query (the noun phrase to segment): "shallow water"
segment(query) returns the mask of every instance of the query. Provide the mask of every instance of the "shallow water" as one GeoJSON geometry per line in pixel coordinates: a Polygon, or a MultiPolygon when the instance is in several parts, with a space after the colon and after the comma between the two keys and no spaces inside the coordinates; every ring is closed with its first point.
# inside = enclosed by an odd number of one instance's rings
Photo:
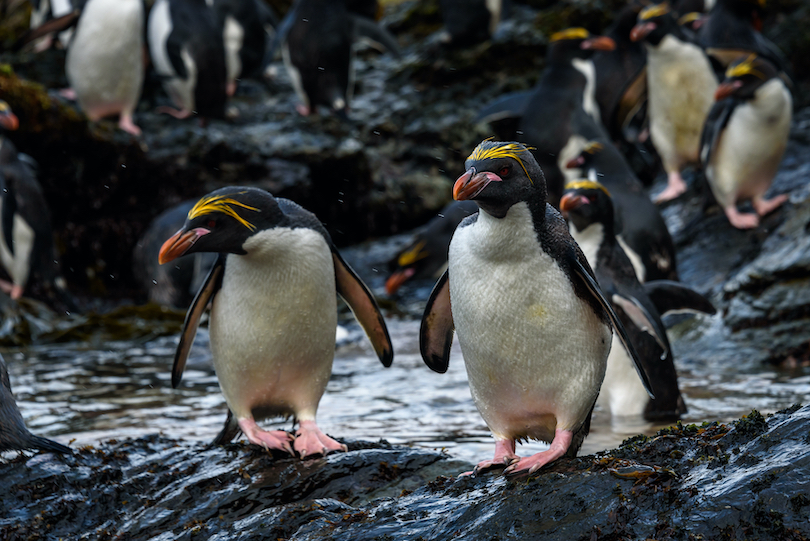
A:
{"type": "MultiPolygon", "coordinates": [[[[165,337],[139,342],[108,342],[102,350],[82,344],[63,344],[4,351],[15,394],[29,428],[36,433],[78,446],[159,432],[174,438],[209,441],[219,432],[226,411],[207,348],[207,330],[200,329],[179,389],[171,389],[170,372],[177,337],[165,337]]],[[[339,329],[333,375],[319,408],[318,421],[323,430],[338,438],[387,441],[431,448],[444,448],[453,456],[473,463],[491,456],[494,444],[470,397],[459,347],[454,345],[447,374],[436,374],[426,367],[419,356],[417,338],[419,322],[413,318],[395,319],[387,318],[396,353],[392,368],[384,369],[358,327],[352,323],[339,329]]],[[[782,371],[733,358],[723,362],[695,361],[681,354],[678,363],[681,385],[689,410],[683,422],[728,421],[756,409],[765,413],[810,400],[810,368],[782,371]]],[[[612,423],[604,412],[596,410],[589,438],[585,440],[581,455],[617,446],[625,438],[643,431],[649,433],[657,428],[637,422],[612,423]]],[[[546,445],[536,442],[517,447],[519,455],[543,450],[546,445]]],[[[683,324],[686,328],[711,327],[710,320],[683,324]]],[[[292,422],[279,421],[266,425],[289,429],[292,422]]],[[[673,345],[677,359],[679,347],[677,339],[673,345]]]]}

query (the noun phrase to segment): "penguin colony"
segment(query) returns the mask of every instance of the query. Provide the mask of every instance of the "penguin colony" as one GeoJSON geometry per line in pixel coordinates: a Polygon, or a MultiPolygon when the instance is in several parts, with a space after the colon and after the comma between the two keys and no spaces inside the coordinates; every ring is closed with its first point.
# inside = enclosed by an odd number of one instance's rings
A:
{"type": "MultiPolygon", "coordinates": [[[[791,84],[781,53],[760,34],[762,7],[756,0],[717,0],[707,14],[686,14],[667,3],[629,3],[602,37],[582,28],[561,29],[548,37],[546,67],[533,90],[505,95],[480,110],[476,121],[491,125],[506,141],[485,140],[473,149],[453,187],[453,201],[392,260],[385,291],[392,296],[410,280],[437,280],[425,306],[418,339],[423,360],[435,372],[447,371],[453,337],[458,336],[474,402],[495,439],[494,457],[480,462],[470,474],[503,467],[505,473],[534,472],[563,456],[574,457],[587,435],[595,406],[608,410],[614,418],[640,417],[650,421],[672,421],[687,412],[662,316],[671,311],[715,312],[709,300],[678,281],[675,247],[660,213],[628,160],[652,147],[660,158],[668,185],[654,200],[663,204],[689,189],[680,174],[685,167],[700,168],[717,203],[735,228],[751,228],[786,201],[785,195],[765,198],[786,147],[792,112],[791,84]],[[549,449],[526,458],[517,455],[516,443],[529,438],[549,442],[549,449]],[[750,199],[754,213],[741,212],[736,205],[750,199]]],[[[347,450],[318,427],[315,415],[331,375],[338,296],[348,303],[385,368],[393,363],[393,346],[375,296],[341,256],[318,218],[295,203],[255,187],[225,187],[165,211],[146,232],[134,255],[144,283],[155,283],[150,300],[189,308],[174,360],[172,386],[179,386],[199,323],[208,309],[212,359],[229,412],[215,444],[231,442],[241,431],[250,443],[304,457],[347,450]],[[291,416],[299,425],[295,432],[262,430],[258,422],[278,416],[291,416]]],[[[93,0],[49,3],[36,1],[30,41],[75,26],[67,42],[66,72],[72,96],[91,122],[116,114],[121,130],[140,137],[134,118],[147,68],[153,70],[173,105],[158,108],[176,118],[226,119],[226,105],[243,77],[260,77],[279,51],[300,101],[296,111],[307,116],[322,108],[348,120],[354,84],[352,43],[363,37],[398,55],[397,41],[367,16],[375,11],[339,0],[297,0],[280,23],[261,0],[156,0],[147,11],[142,0],[93,0]]],[[[69,299],[55,262],[48,212],[33,169],[6,136],[20,125],[6,102],[0,102],[1,261],[9,278],[0,288],[17,300],[33,275],[69,299]]],[[[446,28],[439,40],[449,47],[468,47],[489,39],[509,12],[502,3],[441,1],[446,28]]],[[[0,451],[31,448],[70,453],[68,447],[28,433],[14,401],[4,360],[0,360],[0,451]]]]}

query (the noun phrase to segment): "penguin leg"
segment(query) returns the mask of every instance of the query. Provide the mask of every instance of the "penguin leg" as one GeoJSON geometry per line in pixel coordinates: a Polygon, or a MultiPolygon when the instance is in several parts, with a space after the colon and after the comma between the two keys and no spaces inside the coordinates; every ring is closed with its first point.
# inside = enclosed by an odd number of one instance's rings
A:
{"type": "Polygon", "coordinates": [[[507,467],[521,459],[515,453],[515,441],[511,439],[500,439],[496,441],[495,455],[493,459],[480,462],[472,471],[460,474],[459,477],[471,475],[476,475],[494,469],[507,467]]]}
{"type": "Polygon", "coordinates": [[[119,120],[119,128],[126,132],[131,134],[137,137],[141,135],[141,130],[138,126],[134,124],[131,112],[121,112],[119,120]]]}
{"type": "Polygon", "coordinates": [[[173,117],[177,119],[184,119],[189,117],[193,113],[189,110],[183,109],[182,110],[176,109],[172,107],[166,106],[162,106],[157,108],[155,112],[159,114],[163,113],[168,114],[173,117]]]}
{"type": "Polygon", "coordinates": [[[345,452],[348,450],[346,445],[341,444],[328,436],[321,431],[314,420],[301,420],[296,435],[294,443],[294,447],[302,459],[307,456],[321,454],[326,456],[329,452],[336,451],[341,451],[345,452]]]}
{"type": "Polygon", "coordinates": [[[668,186],[656,197],[654,202],[657,204],[672,200],[685,192],[687,187],[681,176],[679,171],[668,172],[668,186]]]}
{"type": "Polygon", "coordinates": [[[58,94],[62,97],[68,100],[72,101],[76,101],[77,99],[76,93],[74,89],[69,87],[64,89],[59,90],[58,94]]]}
{"type": "Polygon", "coordinates": [[[734,204],[723,209],[730,223],[737,229],[751,229],[757,227],[759,223],[759,216],[754,213],[740,213],[734,204]]]}
{"type": "Polygon", "coordinates": [[[783,194],[768,200],[764,199],[762,195],[756,196],[752,199],[752,204],[754,208],[759,216],[764,216],[774,211],[789,199],[787,194],[783,194]]]}
{"type": "Polygon", "coordinates": [[[295,455],[290,445],[293,438],[290,434],[284,431],[266,431],[260,428],[252,418],[244,418],[238,420],[238,425],[251,443],[262,446],[266,449],[277,449],[285,451],[292,455],[295,455]]]}
{"type": "Polygon", "coordinates": [[[22,295],[24,290],[25,289],[21,286],[5,280],[0,279],[0,289],[11,297],[12,299],[16,300],[23,296],[22,295]]]}
{"type": "Polygon", "coordinates": [[[300,103],[296,105],[296,111],[302,116],[309,116],[311,113],[311,108],[306,105],[300,103]]]}
{"type": "Polygon", "coordinates": [[[574,432],[570,430],[557,429],[553,440],[549,449],[526,458],[522,458],[516,463],[506,468],[503,474],[512,474],[528,470],[528,474],[532,474],[544,466],[556,460],[566,454],[573,440],[574,432]]]}

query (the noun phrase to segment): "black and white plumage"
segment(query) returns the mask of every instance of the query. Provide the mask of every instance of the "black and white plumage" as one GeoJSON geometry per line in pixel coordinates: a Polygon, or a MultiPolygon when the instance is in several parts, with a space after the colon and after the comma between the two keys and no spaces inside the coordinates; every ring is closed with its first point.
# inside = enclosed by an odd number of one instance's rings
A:
{"type": "Polygon", "coordinates": [[[775,65],[765,59],[752,54],[730,63],[724,82],[717,88],[716,100],[707,118],[701,140],[701,158],[709,184],[716,199],[733,226],[743,229],[757,227],[760,217],[770,213],[787,200],[787,195],[783,194],[768,200],[764,198],[777,171],[787,145],[792,115],[792,96],[775,65]],[[741,213],[736,209],[737,202],[749,199],[753,203],[755,213],[741,213]]]}
{"type": "Polygon", "coordinates": [[[675,248],[673,240],[658,209],[650,200],[642,185],[616,147],[606,141],[590,141],[578,156],[570,161],[566,167],[582,170],[583,176],[592,181],[598,181],[610,191],[614,212],[616,238],[633,264],[638,280],[642,282],[661,279],[678,280],[675,248]]]}
{"type": "Polygon", "coordinates": [[[350,12],[347,8],[345,0],[297,0],[280,24],[270,55],[280,46],[286,67],[301,102],[296,109],[303,115],[311,114],[319,106],[327,107],[340,116],[346,117],[354,86],[353,50],[352,45],[356,39],[364,38],[398,55],[396,39],[370,19],[350,12]]]}
{"type": "Polygon", "coordinates": [[[505,1],[501,0],[441,0],[439,3],[446,34],[445,40],[454,45],[460,46],[475,45],[488,39],[495,31],[501,19],[505,1]]]}
{"type": "Polygon", "coordinates": [[[389,262],[390,275],[386,282],[386,292],[392,296],[404,283],[410,280],[430,278],[434,280],[440,277],[447,267],[447,254],[450,241],[457,226],[463,219],[477,211],[477,205],[471,201],[453,201],[447,205],[416,234],[411,242],[389,262]]]}
{"type": "Polygon", "coordinates": [[[314,421],[318,404],[329,380],[334,352],[338,294],[347,301],[368,336],[383,365],[389,366],[394,355],[384,320],[371,293],[340,256],[317,217],[296,204],[255,188],[223,188],[204,197],[192,208],[182,229],[163,244],[159,258],[161,265],[187,253],[215,252],[221,255],[190,307],[175,359],[171,384],[178,386],[199,320],[208,303],[212,303],[209,328],[214,367],[230,411],[227,422],[215,443],[229,442],[241,428],[251,443],[299,453],[302,457],[346,448],[321,432],[314,421]],[[295,439],[284,431],[266,432],[255,421],[278,415],[293,415],[300,423],[295,439]]]}
{"type": "Polygon", "coordinates": [[[571,28],[552,35],[547,53],[546,66],[537,85],[527,93],[509,95],[484,108],[478,116],[478,121],[487,121],[513,115],[521,117],[518,126],[521,139],[531,146],[535,158],[545,174],[549,202],[557,207],[566,177],[576,178],[576,173],[566,171],[565,164],[579,153],[588,140],[608,137],[601,125],[599,108],[595,99],[596,78],[594,65],[590,58],[595,50],[607,50],[615,46],[613,40],[600,36],[593,36],[583,28],[571,28]]]}
{"type": "MultiPolygon", "coordinates": [[[[675,420],[687,410],[679,390],[676,371],[670,346],[658,308],[636,276],[633,266],[618,241],[614,227],[614,205],[607,189],[597,182],[582,180],[569,183],[560,204],[561,210],[569,222],[569,229],[593,269],[597,281],[622,322],[650,379],[655,398],[650,398],[635,373],[632,360],[624,347],[614,338],[607,364],[605,380],[597,403],[611,412],[613,417],[642,417],[649,421],[675,420]]],[[[715,313],[710,303],[697,293],[676,282],[662,282],[672,291],[683,290],[682,298],[695,297],[701,299],[697,306],[701,308],[710,307],[710,313],[715,313]]],[[[650,282],[654,288],[657,282],[650,282]]]]}
{"type": "Polygon", "coordinates": [[[59,453],[72,453],[71,449],[57,442],[30,433],[26,427],[15,399],[12,393],[9,375],[3,358],[0,355],[0,452],[15,450],[19,451],[30,449],[36,449],[59,453]]]}
{"type": "Polygon", "coordinates": [[[474,401],[496,440],[495,458],[478,464],[477,470],[507,466],[507,472],[534,471],[564,455],[574,457],[588,431],[591,414],[602,382],[611,340],[612,323],[623,338],[627,337],[611,306],[599,289],[584,255],[571,238],[563,218],[546,200],[545,177],[528,149],[520,143],[482,142],[466,161],[467,172],[454,183],[454,199],[476,201],[481,211],[460,223],[450,244],[448,270],[435,286],[426,307],[420,332],[420,349],[427,366],[441,373],[447,369],[453,334],[457,331],[474,401]],[[521,460],[515,453],[515,441],[530,438],[551,442],[551,449],[521,460]]]}
{"type": "Polygon", "coordinates": [[[158,110],[179,118],[186,118],[194,114],[204,118],[224,118],[227,96],[227,78],[223,33],[218,24],[213,10],[205,0],[157,0],[150,11],[147,32],[151,59],[158,76],[162,79],[163,87],[177,108],[163,107],[158,110]]]}
{"type": "MultiPolygon", "coordinates": [[[[30,28],[33,30],[38,28],[47,22],[68,15],[76,8],[84,4],[87,0],[31,0],[31,5],[30,28]]],[[[36,44],[35,50],[42,51],[50,47],[53,42],[53,37],[52,33],[39,39],[36,44]]],[[[66,29],[59,33],[59,42],[63,47],[67,47],[73,34],[73,29],[66,29]]]]}
{"type": "Polygon", "coordinates": [[[143,0],[87,0],[77,21],[74,35],[68,48],[65,69],[68,80],[80,106],[90,120],[95,121],[111,115],[119,115],[119,128],[135,135],[140,135],[140,129],[133,123],[133,114],[141,94],[144,75],[143,55],[145,14],[143,0]]]}
{"type": "Polygon", "coordinates": [[[133,272],[142,289],[146,292],[148,301],[165,306],[185,308],[190,304],[217,259],[217,255],[212,253],[197,253],[179,257],[167,265],[158,265],[159,251],[164,241],[183,226],[187,215],[196,201],[187,201],[171,207],[159,215],[152,221],[138,241],[133,252],[133,272]]]}
{"type": "Polygon", "coordinates": [[[15,146],[1,131],[17,129],[19,122],[6,102],[0,100],[0,260],[11,281],[0,280],[0,288],[14,299],[19,299],[34,280],[45,289],[44,294],[51,300],[57,300],[72,309],[75,305],[67,293],[64,279],[60,276],[58,265],[55,260],[53,237],[49,208],[33,168],[28,162],[21,159],[15,146]]]}
{"type": "Polygon", "coordinates": [[[648,106],[651,139],[661,159],[668,178],[668,184],[665,190],[657,196],[656,201],[662,202],[674,199],[686,191],[686,185],[679,172],[688,165],[698,165],[701,130],[713,102],[714,92],[718,84],[712,66],[706,54],[677,22],[668,3],[651,5],[640,12],[638,23],[631,34],[632,40],[645,42],[648,56],[647,70],[648,106]]]}

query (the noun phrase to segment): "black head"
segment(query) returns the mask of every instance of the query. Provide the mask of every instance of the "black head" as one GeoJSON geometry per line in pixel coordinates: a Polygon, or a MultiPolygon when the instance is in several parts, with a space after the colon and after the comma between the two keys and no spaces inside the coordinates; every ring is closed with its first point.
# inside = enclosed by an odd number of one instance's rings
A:
{"type": "Polygon", "coordinates": [[[732,96],[739,99],[752,99],[757,89],[773,78],[778,76],[777,68],[769,61],[754,54],[738,58],[729,65],[725,73],[725,78],[715,91],[715,99],[719,101],[732,96]]]}
{"type": "Polygon", "coordinates": [[[575,27],[554,33],[550,38],[547,59],[549,63],[562,62],[569,62],[574,58],[589,58],[597,50],[607,51],[614,50],[616,46],[615,42],[611,37],[592,35],[585,28],[575,27]]]}
{"type": "Polygon", "coordinates": [[[465,162],[466,172],[456,180],[453,190],[453,195],[456,200],[474,200],[480,209],[497,218],[503,218],[514,204],[523,201],[538,207],[545,205],[547,193],[545,179],[543,173],[529,149],[521,143],[507,142],[483,141],[475,149],[465,162]]]}
{"type": "Polygon", "coordinates": [[[3,131],[15,131],[19,126],[18,118],[14,114],[7,102],[0,100],[0,129],[0,133],[3,131]]]}
{"type": "Polygon", "coordinates": [[[257,232],[275,227],[284,221],[285,216],[274,197],[269,193],[261,189],[245,187],[228,187],[214,191],[200,199],[189,212],[183,227],[162,245],[159,255],[159,262],[163,264],[188,253],[203,252],[229,253],[243,255],[247,253],[243,247],[245,241],[257,232]]]}
{"type": "Polygon", "coordinates": [[[713,11],[723,10],[724,12],[729,13],[740,19],[750,23],[755,30],[762,32],[762,20],[765,15],[765,0],[717,0],[713,11]]]}
{"type": "Polygon", "coordinates": [[[564,217],[575,226],[578,231],[582,231],[594,223],[602,224],[606,233],[613,234],[614,225],[614,210],[611,196],[607,189],[600,183],[588,180],[578,180],[567,183],[560,203],[560,210],[564,217]]]}
{"type": "Polygon", "coordinates": [[[632,41],[645,41],[656,47],[667,34],[682,35],[682,30],[675,17],[675,13],[667,2],[657,4],[653,4],[643,9],[639,14],[637,23],[631,32],[630,36],[632,41]]]}

